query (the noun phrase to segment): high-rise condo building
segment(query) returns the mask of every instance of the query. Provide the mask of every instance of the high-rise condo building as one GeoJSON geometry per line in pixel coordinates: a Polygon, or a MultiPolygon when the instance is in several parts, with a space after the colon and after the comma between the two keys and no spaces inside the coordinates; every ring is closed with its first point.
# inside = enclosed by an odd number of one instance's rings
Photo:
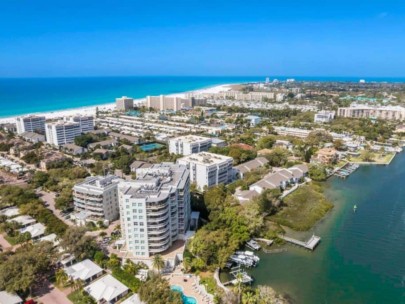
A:
{"type": "Polygon", "coordinates": [[[201,152],[208,151],[212,144],[211,138],[209,138],[193,135],[185,135],[187,136],[182,136],[174,138],[169,140],[169,153],[185,155],[188,155],[201,152]]]}
{"type": "Polygon", "coordinates": [[[43,134],[45,133],[45,116],[41,116],[30,115],[26,116],[16,117],[16,123],[17,133],[20,134],[27,132],[33,132],[43,134]]]}
{"type": "Polygon", "coordinates": [[[190,181],[189,172],[185,166],[168,163],[156,164],[148,168],[136,169],[136,180],[119,183],[119,194],[120,214],[122,235],[125,240],[127,250],[135,256],[142,257],[148,257],[152,255],[160,253],[168,249],[176,240],[184,238],[189,225],[191,213],[190,204],[190,181]]]}
{"type": "Polygon", "coordinates": [[[57,121],[59,122],[46,123],[45,127],[46,135],[46,142],[57,147],[65,144],[69,144],[74,142],[74,138],[81,135],[81,130],[80,123],[75,122],[57,121]]]}
{"type": "Polygon", "coordinates": [[[89,132],[94,130],[94,117],[90,115],[85,116],[79,115],[71,117],[70,117],[69,121],[79,123],[80,125],[80,129],[81,133],[84,133],[89,132]]]}
{"type": "Polygon", "coordinates": [[[77,184],[73,188],[73,192],[74,208],[77,213],[85,213],[86,218],[94,221],[103,220],[107,220],[110,222],[118,219],[119,215],[118,192],[118,183],[122,181],[120,178],[112,175],[106,176],[94,176],[88,177],[83,181],[77,184]]]}
{"type": "Polygon", "coordinates": [[[190,176],[191,182],[195,183],[198,189],[202,190],[206,187],[209,187],[220,184],[226,184],[231,182],[233,178],[233,158],[226,156],[216,154],[207,152],[201,152],[197,154],[192,154],[179,159],[177,161],[179,164],[187,166],[190,171],[190,176]]]}
{"type": "Polygon", "coordinates": [[[119,111],[123,111],[125,112],[134,108],[134,99],[129,97],[124,96],[120,98],[116,98],[116,110],[119,111]]]}

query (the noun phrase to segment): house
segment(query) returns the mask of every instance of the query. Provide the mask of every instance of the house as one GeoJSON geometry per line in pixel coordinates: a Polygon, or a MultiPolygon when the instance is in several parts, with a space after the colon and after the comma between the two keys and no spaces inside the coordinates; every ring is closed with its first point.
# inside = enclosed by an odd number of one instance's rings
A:
{"type": "Polygon", "coordinates": [[[153,164],[143,161],[137,161],[137,160],[133,162],[130,166],[130,168],[131,172],[135,172],[137,169],[144,168],[148,168],[152,166],[153,164]]]}
{"type": "Polygon", "coordinates": [[[259,193],[255,190],[245,190],[237,189],[234,195],[239,201],[241,203],[249,202],[251,200],[255,197],[259,195],[259,193]]]}
{"type": "Polygon", "coordinates": [[[25,140],[32,143],[44,142],[45,141],[45,137],[44,135],[33,132],[25,132],[18,135],[21,137],[25,140]]]}
{"type": "Polygon", "coordinates": [[[31,239],[34,240],[36,240],[44,236],[45,234],[46,227],[42,224],[40,223],[36,223],[32,225],[30,225],[19,230],[21,234],[28,233],[31,235],[31,239]]]}
{"type": "Polygon", "coordinates": [[[234,168],[236,177],[243,178],[246,173],[250,172],[268,164],[268,160],[264,157],[258,157],[252,160],[241,164],[235,167],[234,168]]]}
{"type": "Polygon", "coordinates": [[[293,147],[293,144],[290,142],[286,140],[276,140],[275,144],[274,142],[274,147],[279,147],[284,148],[291,151],[293,147]]]}
{"type": "Polygon", "coordinates": [[[75,281],[76,280],[80,280],[86,283],[89,283],[103,274],[103,269],[89,259],[87,259],[82,261],[64,269],[65,272],[71,280],[75,281]]]}
{"type": "Polygon", "coordinates": [[[14,206],[4,209],[0,210],[0,215],[3,215],[7,217],[8,218],[14,217],[19,215],[19,208],[14,206]]]}
{"type": "Polygon", "coordinates": [[[145,302],[141,301],[138,294],[133,294],[133,295],[122,302],[120,303],[123,304],[146,304],[145,302]]]}
{"type": "Polygon", "coordinates": [[[23,304],[23,301],[18,295],[14,294],[4,291],[0,291],[0,304],[23,304]]]}
{"type": "Polygon", "coordinates": [[[59,244],[60,243],[56,234],[52,233],[53,234],[50,234],[46,236],[41,237],[38,241],[42,242],[43,241],[47,241],[53,243],[54,247],[58,246],[59,244]]]}
{"type": "Polygon", "coordinates": [[[128,294],[129,290],[126,286],[109,274],[104,276],[96,281],[85,287],[84,289],[92,298],[96,300],[97,303],[110,304],[116,303],[116,302],[127,294],[128,294]]]}
{"type": "Polygon", "coordinates": [[[95,142],[88,145],[87,147],[92,150],[98,147],[103,148],[109,148],[113,147],[117,145],[117,140],[115,139],[110,139],[102,141],[98,142],[95,142]]]}
{"type": "Polygon", "coordinates": [[[141,141],[139,137],[137,137],[129,135],[119,133],[115,132],[111,132],[110,131],[109,136],[116,140],[125,140],[129,142],[131,144],[141,144],[141,141]]]}
{"type": "Polygon", "coordinates": [[[249,121],[251,126],[253,127],[260,123],[261,122],[261,118],[258,116],[250,115],[248,116],[244,119],[249,121]]]}
{"type": "Polygon", "coordinates": [[[297,183],[303,179],[308,175],[308,166],[305,164],[301,164],[292,167],[288,169],[293,174],[294,178],[294,183],[297,183]]]}
{"type": "Polygon", "coordinates": [[[62,146],[62,150],[66,152],[67,153],[74,155],[80,155],[86,152],[88,150],[84,148],[75,144],[71,143],[72,144],[66,144],[62,146]]]}
{"type": "Polygon", "coordinates": [[[23,215],[7,220],[7,222],[16,222],[23,228],[24,228],[33,224],[36,223],[36,220],[30,216],[28,215],[23,215]]]}
{"type": "Polygon", "coordinates": [[[212,140],[212,146],[215,147],[225,147],[227,146],[227,142],[224,140],[217,138],[213,137],[215,138],[210,139],[212,140]]]}
{"type": "Polygon", "coordinates": [[[53,151],[48,153],[47,152],[44,156],[44,160],[43,158],[40,162],[40,168],[43,170],[48,170],[52,165],[66,161],[68,159],[66,156],[59,152],[55,152],[53,151]]]}
{"type": "Polygon", "coordinates": [[[338,158],[338,154],[336,150],[333,148],[323,148],[319,150],[318,150],[315,155],[313,155],[311,159],[311,163],[327,164],[331,164],[336,162],[338,158]]]}
{"type": "Polygon", "coordinates": [[[93,155],[99,155],[102,160],[103,158],[103,160],[108,158],[110,154],[110,150],[102,149],[103,148],[99,148],[95,150],[94,149],[93,155]]]}

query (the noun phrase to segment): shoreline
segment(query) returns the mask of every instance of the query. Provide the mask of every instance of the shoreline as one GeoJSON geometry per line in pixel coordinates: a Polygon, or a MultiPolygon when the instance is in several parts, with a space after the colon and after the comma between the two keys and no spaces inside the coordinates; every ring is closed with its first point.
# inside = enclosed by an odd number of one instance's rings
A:
{"type": "MultiPolygon", "coordinates": [[[[64,109],[52,111],[38,112],[32,112],[24,114],[15,115],[4,117],[0,117],[0,123],[14,123],[16,118],[17,117],[31,115],[41,115],[46,117],[46,119],[55,119],[61,117],[77,115],[95,115],[97,107],[99,111],[111,111],[115,109],[115,102],[112,103],[108,103],[95,105],[64,109]]],[[[169,96],[184,97],[188,93],[192,92],[199,93],[219,93],[217,92],[232,90],[230,88],[236,84],[220,84],[222,85],[217,85],[184,92],[178,93],[168,94],[165,96],[169,96]]],[[[145,97],[141,98],[134,99],[134,105],[139,104],[145,101],[146,99],[145,97]]],[[[118,99],[121,96],[117,96],[118,99]]]]}

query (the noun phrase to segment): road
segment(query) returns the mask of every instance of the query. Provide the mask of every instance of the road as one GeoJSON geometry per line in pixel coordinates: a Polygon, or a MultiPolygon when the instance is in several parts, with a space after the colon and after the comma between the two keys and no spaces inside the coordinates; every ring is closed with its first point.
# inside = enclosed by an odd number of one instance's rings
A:
{"type": "Polygon", "coordinates": [[[55,204],[55,200],[56,194],[53,192],[48,192],[41,190],[36,192],[41,195],[41,199],[46,203],[48,209],[49,209],[61,220],[65,223],[70,226],[71,226],[75,225],[70,221],[64,218],[60,210],[56,209],[55,204]]]}
{"type": "Polygon", "coordinates": [[[35,289],[34,293],[37,297],[37,299],[36,299],[39,303],[48,304],[70,304],[72,303],[67,297],[65,293],[64,293],[49,282],[45,282],[45,284],[36,290],[35,289]]]}

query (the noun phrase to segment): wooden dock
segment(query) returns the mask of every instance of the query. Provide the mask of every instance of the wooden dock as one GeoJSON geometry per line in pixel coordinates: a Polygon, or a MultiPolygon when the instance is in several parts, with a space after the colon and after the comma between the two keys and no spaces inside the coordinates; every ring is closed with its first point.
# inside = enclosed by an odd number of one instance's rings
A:
{"type": "Polygon", "coordinates": [[[286,241],[295,245],[297,245],[313,251],[319,243],[321,239],[321,237],[313,235],[312,236],[307,242],[302,241],[298,240],[282,235],[278,235],[278,237],[286,241]]]}

